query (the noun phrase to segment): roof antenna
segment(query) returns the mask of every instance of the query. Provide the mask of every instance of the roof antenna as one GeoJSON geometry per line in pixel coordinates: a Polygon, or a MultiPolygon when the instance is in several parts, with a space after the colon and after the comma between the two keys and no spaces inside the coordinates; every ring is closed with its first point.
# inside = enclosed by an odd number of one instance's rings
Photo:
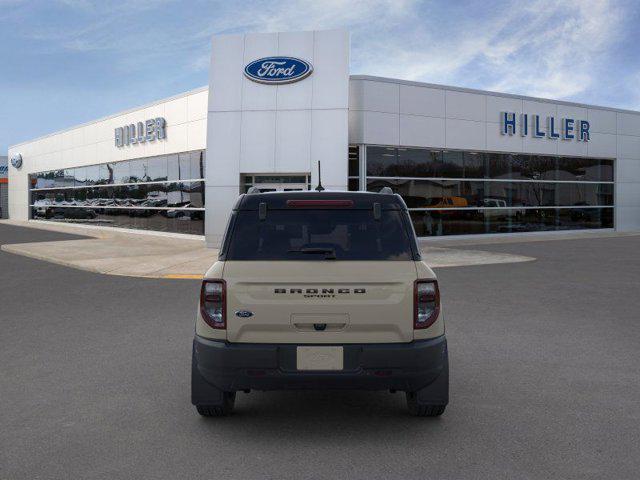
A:
{"type": "Polygon", "coordinates": [[[326,190],[325,189],[321,183],[321,165],[319,160],[318,163],[318,186],[314,189],[319,192],[326,190]]]}

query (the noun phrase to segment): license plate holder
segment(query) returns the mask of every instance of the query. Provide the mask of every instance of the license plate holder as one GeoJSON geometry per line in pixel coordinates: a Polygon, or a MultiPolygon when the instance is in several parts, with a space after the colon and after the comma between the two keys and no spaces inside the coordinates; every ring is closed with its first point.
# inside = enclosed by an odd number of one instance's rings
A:
{"type": "Polygon", "coordinates": [[[297,370],[302,371],[336,371],[344,369],[344,350],[342,346],[298,346],[296,352],[296,358],[297,370]]]}

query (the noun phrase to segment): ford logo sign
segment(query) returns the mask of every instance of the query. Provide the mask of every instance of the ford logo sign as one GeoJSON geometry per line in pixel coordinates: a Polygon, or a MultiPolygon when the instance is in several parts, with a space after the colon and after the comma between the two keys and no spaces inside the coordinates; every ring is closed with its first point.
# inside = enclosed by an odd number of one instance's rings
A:
{"type": "Polygon", "coordinates": [[[11,157],[10,161],[12,166],[17,169],[21,168],[23,162],[21,154],[17,153],[16,153],[11,156],[11,157]]]}
{"type": "Polygon", "coordinates": [[[312,73],[313,69],[309,62],[296,58],[280,56],[262,58],[254,61],[246,65],[244,72],[246,77],[255,82],[267,84],[283,84],[295,82],[304,79],[312,73]]]}
{"type": "Polygon", "coordinates": [[[253,316],[253,312],[249,311],[241,310],[240,311],[236,311],[235,314],[237,317],[244,318],[248,318],[253,316]]]}

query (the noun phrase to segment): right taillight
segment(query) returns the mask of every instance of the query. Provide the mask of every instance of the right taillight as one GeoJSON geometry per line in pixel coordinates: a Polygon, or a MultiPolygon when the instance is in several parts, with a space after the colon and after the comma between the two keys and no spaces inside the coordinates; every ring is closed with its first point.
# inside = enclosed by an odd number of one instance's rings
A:
{"type": "Polygon", "coordinates": [[[209,280],[205,279],[202,283],[200,301],[200,308],[201,314],[205,322],[214,329],[226,329],[226,283],[222,280],[209,280]]]}
{"type": "Polygon", "coordinates": [[[416,280],[414,288],[414,329],[422,329],[430,327],[437,319],[440,311],[440,298],[438,284],[436,280],[416,280]]]}

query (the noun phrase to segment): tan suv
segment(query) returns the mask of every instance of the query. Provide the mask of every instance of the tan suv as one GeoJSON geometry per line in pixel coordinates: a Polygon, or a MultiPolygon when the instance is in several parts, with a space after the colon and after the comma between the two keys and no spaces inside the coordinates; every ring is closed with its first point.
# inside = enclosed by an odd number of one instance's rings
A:
{"type": "Polygon", "coordinates": [[[232,412],[237,391],[296,389],[353,389],[405,391],[410,413],[419,416],[437,416],[443,413],[448,402],[448,356],[438,284],[434,273],[422,260],[407,208],[401,197],[386,189],[384,193],[348,192],[309,192],[248,193],[240,197],[232,212],[217,262],[209,269],[203,281],[193,344],[192,371],[192,402],[202,416],[220,416],[232,412]]]}

